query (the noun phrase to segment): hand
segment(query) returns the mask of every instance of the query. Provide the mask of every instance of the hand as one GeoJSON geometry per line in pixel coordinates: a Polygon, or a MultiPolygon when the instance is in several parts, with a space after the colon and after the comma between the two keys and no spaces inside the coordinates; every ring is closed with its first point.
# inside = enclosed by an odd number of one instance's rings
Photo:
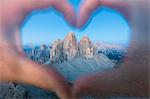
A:
{"type": "Polygon", "coordinates": [[[128,20],[128,22],[131,28],[131,42],[129,48],[128,56],[126,57],[125,61],[120,68],[116,69],[106,72],[94,74],[89,75],[81,77],[77,80],[73,88],[73,96],[77,98],[78,97],[86,95],[89,96],[106,96],[110,95],[110,96],[115,95],[119,95],[140,96],[149,96],[149,90],[148,92],[149,86],[149,75],[148,77],[149,69],[149,55],[148,53],[150,52],[149,47],[148,41],[149,39],[148,34],[149,36],[148,29],[148,3],[146,0],[140,1],[142,0],[133,1],[135,0],[124,0],[126,1],[120,0],[86,0],[81,6],[79,14],[77,21],[77,27],[82,28],[87,21],[94,10],[103,5],[112,8],[117,11],[118,11],[125,16],[124,17],[128,20]]]}
{"type": "Polygon", "coordinates": [[[72,24],[70,25],[75,25],[75,15],[73,9],[68,3],[66,0],[0,0],[0,51],[0,81],[3,82],[10,82],[8,81],[15,82],[26,83],[39,87],[47,89],[53,91],[55,91],[60,98],[65,99],[69,98],[70,94],[70,88],[67,83],[67,82],[64,77],[59,74],[54,68],[47,68],[46,66],[42,66],[38,64],[34,63],[26,58],[23,52],[23,50],[21,46],[20,29],[24,20],[31,11],[44,8],[51,7],[51,6],[58,10],[59,12],[63,14],[68,23],[72,24]]]}

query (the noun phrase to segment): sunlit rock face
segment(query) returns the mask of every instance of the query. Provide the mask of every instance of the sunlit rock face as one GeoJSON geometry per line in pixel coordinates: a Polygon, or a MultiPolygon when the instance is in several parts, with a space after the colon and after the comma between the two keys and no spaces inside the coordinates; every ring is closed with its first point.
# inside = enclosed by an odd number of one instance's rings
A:
{"type": "Polygon", "coordinates": [[[55,41],[54,41],[50,48],[50,63],[55,63],[53,62],[62,63],[64,61],[63,54],[63,52],[62,47],[63,49],[62,43],[60,39],[59,39],[55,41]]]}
{"type": "Polygon", "coordinates": [[[68,34],[62,41],[59,39],[53,42],[53,43],[50,50],[50,63],[62,63],[62,62],[74,59],[78,57],[82,57],[86,59],[89,59],[94,57],[94,47],[91,41],[88,36],[84,36],[79,42],[78,44],[75,34],[73,32],[69,32],[68,34]]]}
{"type": "Polygon", "coordinates": [[[79,48],[79,52],[81,57],[82,56],[87,59],[89,59],[93,57],[94,55],[94,48],[92,43],[88,36],[84,36],[79,42],[79,46],[78,44],[79,48]]]}
{"type": "Polygon", "coordinates": [[[77,40],[73,32],[69,32],[71,33],[67,33],[69,34],[64,38],[62,42],[63,48],[63,56],[65,60],[68,60],[73,59],[78,56],[78,47],[77,40]]]}

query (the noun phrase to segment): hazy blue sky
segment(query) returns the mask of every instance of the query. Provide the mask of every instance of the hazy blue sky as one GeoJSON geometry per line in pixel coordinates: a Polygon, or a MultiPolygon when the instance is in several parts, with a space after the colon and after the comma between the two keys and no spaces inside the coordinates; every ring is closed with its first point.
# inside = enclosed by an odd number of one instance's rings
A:
{"type": "MultiPolygon", "coordinates": [[[[120,14],[115,11],[111,9],[107,8],[104,7],[104,8],[97,10],[93,15],[90,21],[88,22],[87,27],[81,30],[74,29],[66,23],[62,16],[56,11],[53,9],[52,8],[44,10],[38,11],[33,12],[29,18],[26,21],[22,29],[22,34],[23,44],[31,43],[34,44],[49,44],[55,40],[59,38],[63,39],[67,34],[69,31],[73,31],[75,34],[78,40],[80,40],[81,37],[85,35],[88,35],[92,41],[96,42],[97,41],[102,41],[110,43],[122,43],[126,44],[129,42],[130,32],[128,25],[124,19],[120,14]]],[[[70,2],[75,8],[77,12],[77,10],[79,6],[79,1],[81,0],[70,0],[70,2]]]]}

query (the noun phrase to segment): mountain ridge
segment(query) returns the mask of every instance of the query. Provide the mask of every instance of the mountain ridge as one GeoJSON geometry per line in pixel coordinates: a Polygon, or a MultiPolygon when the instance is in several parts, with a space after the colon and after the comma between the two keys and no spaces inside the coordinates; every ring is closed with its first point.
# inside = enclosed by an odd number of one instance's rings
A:
{"type": "Polygon", "coordinates": [[[35,46],[31,44],[24,46],[24,51],[28,58],[29,58],[32,60],[41,64],[46,63],[61,63],[65,61],[73,59],[77,57],[81,56],[86,59],[90,59],[96,56],[100,53],[102,53],[108,57],[108,58],[113,59],[118,61],[122,60],[126,53],[126,49],[123,47],[117,44],[109,44],[101,42],[93,43],[87,35],[82,37],[80,40],[81,41],[77,41],[75,34],[73,32],[69,32],[66,37],[63,38],[65,39],[58,39],[54,41],[51,45],[47,46],[48,45],[35,46]],[[43,50],[44,49],[46,50],[43,50]]]}

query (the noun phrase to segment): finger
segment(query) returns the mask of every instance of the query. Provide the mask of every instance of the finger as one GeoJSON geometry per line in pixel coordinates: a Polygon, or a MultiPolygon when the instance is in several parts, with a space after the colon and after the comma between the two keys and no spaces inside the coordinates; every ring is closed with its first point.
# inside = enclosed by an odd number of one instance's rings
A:
{"type": "Polygon", "coordinates": [[[56,0],[53,5],[54,7],[55,8],[64,15],[64,17],[71,25],[76,26],[76,18],[75,13],[73,7],[65,0],[63,0],[59,1],[61,0],[56,0]]]}
{"type": "Polygon", "coordinates": [[[70,22],[68,23],[74,26],[76,25],[76,20],[75,13],[72,6],[66,1],[68,0],[27,0],[29,1],[24,4],[26,9],[29,11],[33,11],[34,10],[46,8],[51,7],[53,7],[61,13],[62,13],[62,14],[67,21],[68,22],[70,22]]]}
{"type": "MultiPolygon", "coordinates": [[[[85,76],[80,78],[76,81],[74,86],[73,89],[73,95],[76,99],[76,97],[78,98],[84,96],[95,96],[100,98],[100,96],[106,96],[114,94],[114,92],[118,92],[121,90],[115,90],[119,87],[115,86],[116,85],[115,82],[117,82],[115,78],[117,77],[115,76],[114,75],[114,74],[110,72],[111,73],[107,72],[109,73],[95,74],[93,74],[85,76]]],[[[118,82],[119,84],[119,81],[118,82]]]]}
{"type": "Polygon", "coordinates": [[[21,34],[18,28],[14,31],[14,35],[12,36],[14,36],[14,40],[16,47],[16,49],[19,53],[20,54],[23,56],[25,56],[24,53],[22,46],[21,35],[19,34],[21,34]]]}
{"type": "Polygon", "coordinates": [[[90,75],[83,77],[82,77],[76,81],[74,86],[73,89],[73,96],[76,98],[83,96],[95,96],[99,98],[103,96],[113,96],[120,95],[137,96],[144,96],[148,95],[146,90],[141,87],[143,86],[139,86],[138,82],[136,80],[132,80],[137,78],[130,77],[132,76],[130,74],[127,76],[122,70],[118,69],[118,70],[96,74],[90,75]],[[138,90],[139,89],[141,90],[138,90]]]}
{"type": "Polygon", "coordinates": [[[99,7],[102,5],[102,6],[106,6],[116,10],[117,11],[118,11],[122,14],[123,14],[125,18],[127,18],[130,22],[129,18],[130,20],[130,11],[129,13],[130,9],[130,3],[132,3],[128,0],[126,1],[116,0],[85,0],[81,6],[80,9],[79,15],[77,21],[77,25],[80,29],[81,28],[85,25],[87,21],[90,17],[92,13],[93,12],[99,7]]]}
{"type": "Polygon", "coordinates": [[[85,0],[83,3],[82,5],[81,3],[79,15],[77,19],[77,27],[79,28],[83,27],[83,26],[87,21],[91,15],[92,12],[97,9],[100,5],[100,0],[85,0]]]}
{"type": "Polygon", "coordinates": [[[55,91],[58,96],[63,99],[68,99],[68,98],[70,94],[70,87],[69,87],[67,82],[64,77],[60,74],[53,68],[47,68],[45,65],[45,67],[38,64],[37,64],[25,59],[21,59],[20,62],[21,70],[18,74],[17,72],[17,76],[16,80],[17,82],[26,83],[42,88],[47,89],[51,91],[55,91]]]}

